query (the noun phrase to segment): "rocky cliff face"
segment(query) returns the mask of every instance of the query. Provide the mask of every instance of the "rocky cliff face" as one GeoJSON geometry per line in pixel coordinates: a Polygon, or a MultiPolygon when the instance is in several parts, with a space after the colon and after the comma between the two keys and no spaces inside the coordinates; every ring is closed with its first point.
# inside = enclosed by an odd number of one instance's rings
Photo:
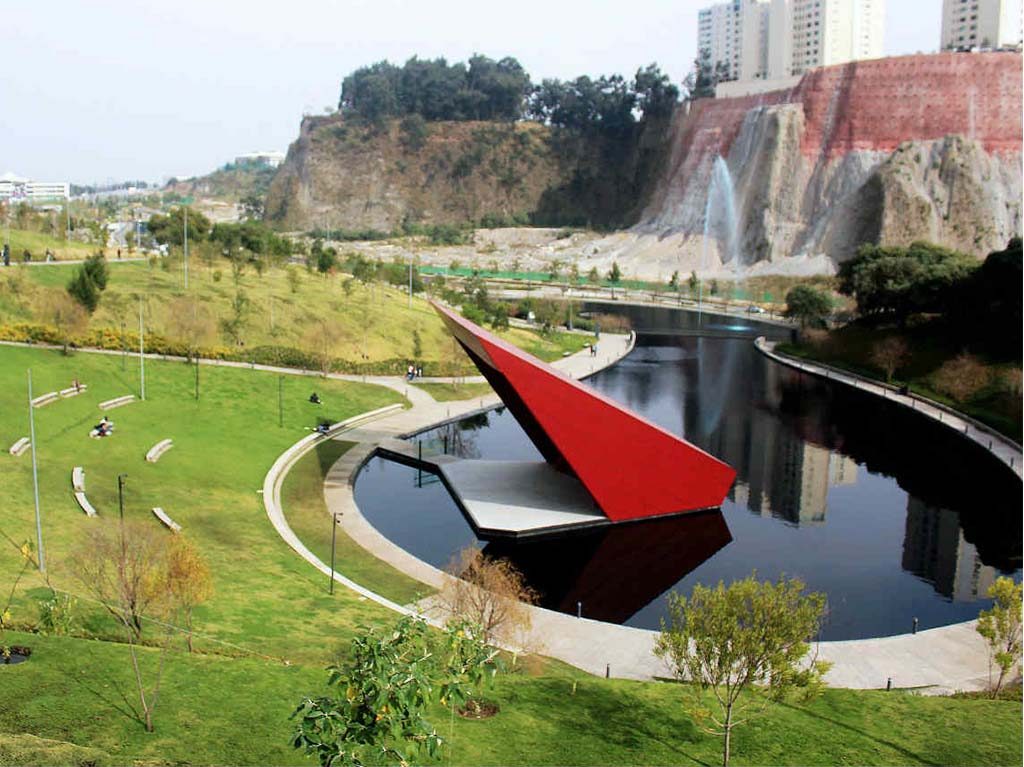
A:
{"type": "Polygon", "coordinates": [[[398,121],[379,129],[347,122],[341,117],[304,118],[298,140],[293,143],[267,194],[266,219],[283,229],[331,228],[392,231],[406,222],[463,223],[491,214],[500,218],[522,215],[535,209],[544,191],[562,179],[546,139],[546,128],[532,123],[514,124],[460,122],[422,124],[415,130],[403,129],[398,121]]]}
{"type": "Polygon", "coordinates": [[[670,160],[643,215],[629,235],[607,239],[603,260],[619,259],[640,274],[669,273],[675,269],[727,273],[740,266],[746,272],[827,272],[852,254],[861,242],[905,243],[924,238],[982,256],[1005,245],[1008,238],[1021,232],[1022,58],[1016,53],[914,55],[816,69],[791,90],[740,98],[699,101],[675,119],[670,160]],[[717,154],[728,160],[737,214],[737,247],[729,249],[715,217],[719,198],[711,170],[717,154]],[[705,224],[710,213],[712,224],[705,239],[705,224]]]}

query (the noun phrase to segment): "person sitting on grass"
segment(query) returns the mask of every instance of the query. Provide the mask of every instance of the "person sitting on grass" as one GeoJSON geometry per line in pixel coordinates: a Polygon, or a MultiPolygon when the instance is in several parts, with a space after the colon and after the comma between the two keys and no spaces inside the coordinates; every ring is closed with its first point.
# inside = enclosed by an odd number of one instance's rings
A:
{"type": "Polygon", "coordinates": [[[112,433],[114,425],[105,415],[98,424],[93,429],[90,433],[90,436],[98,438],[108,436],[112,433]]]}
{"type": "Polygon", "coordinates": [[[322,404],[322,400],[316,392],[313,392],[309,398],[309,402],[319,405],[322,404]]]}

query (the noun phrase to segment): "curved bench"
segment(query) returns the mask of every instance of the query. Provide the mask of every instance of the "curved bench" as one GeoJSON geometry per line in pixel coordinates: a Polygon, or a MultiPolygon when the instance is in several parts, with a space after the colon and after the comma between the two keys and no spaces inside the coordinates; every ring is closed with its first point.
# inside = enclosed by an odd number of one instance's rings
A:
{"type": "Polygon", "coordinates": [[[178,534],[181,530],[181,526],[170,518],[161,507],[153,507],[151,510],[158,520],[173,532],[178,534]]]}
{"type": "Polygon", "coordinates": [[[108,410],[128,404],[135,400],[135,395],[126,395],[99,403],[99,408],[102,410],[108,410]]]}
{"type": "Polygon", "coordinates": [[[33,407],[41,407],[57,400],[59,396],[58,392],[54,391],[39,396],[33,399],[31,403],[33,407]]]}
{"type": "Polygon", "coordinates": [[[81,384],[77,387],[73,386],[59,391],[59,396],[63,398],[67,398],[75,396],[86,391],[88,385],[81,384]]]}
{"type": "Polygon", "coordinates": [[[96,517],[97,513],[93,506],[89,502],[84,492],[80,491],[76,491],[74,494],[75,498],[79,505],[88,517],[96,517]]]}
{"type": "Polygon", "coordinates": [[[83,467],[78,466],[73,468],[72,475],[72,481],[73,487],[76,492],[84,492],[85,488],[85,476],[83,467]]]}
{"type": "Polygon", "coordinates": [[[164,439],[153,446],[147,453],[145,457],[147,462],[155,463],[165,452],[173,447],[173,439],[164,439]]]}
{"type": "Polygon", "coordinates": [[[11,455],[16,457],[22,454],[30,447],[31,443],[28,437],[23,437],[18,440],[10,447],[9,452],[11,455]]]}

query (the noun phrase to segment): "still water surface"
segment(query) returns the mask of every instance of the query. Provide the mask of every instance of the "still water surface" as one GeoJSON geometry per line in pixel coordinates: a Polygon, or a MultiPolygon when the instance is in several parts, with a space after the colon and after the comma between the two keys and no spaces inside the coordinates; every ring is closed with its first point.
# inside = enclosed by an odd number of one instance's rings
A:
{"type": "MultiPolygon", "coordinates": [[[[478,542],[490,554],[510,558],[526,575],[546,607],[603,620],[656,629],[665,613],[665,594],[673,588],[687,594],[695,583],[711,584],[743,577],[755,570],[760,577],[797,576],[828,597],[829,615],[822,639],[850,639],[908,632],[915,616],[923,629],[971,619],[988,603],[983,594],[999,574],[1021,575],[1021,484],[1015,475],[949,430],[877,398],[800,374],[767,360],[754,349],[750,339],[657,334],[641,336],[637,349],[618,365],[589,379],[588,384],[734,466],[739,476],[721,511],[619,526],[535,542],[478,542]]],[[[387,537],[421,559],[443,568],[458,550],[478,540],[441,482],[419,470],[375,457],[356,480],[356,500],[366,517],[387,537]]],[[[419,435],[428,453],[447,441],[450,450],[468,458],[540,460],[540,455],[507,410],[502,409],[419,435]]],[[[613,453],[629,449],[610,434],[605,449],[613,453]]]]}

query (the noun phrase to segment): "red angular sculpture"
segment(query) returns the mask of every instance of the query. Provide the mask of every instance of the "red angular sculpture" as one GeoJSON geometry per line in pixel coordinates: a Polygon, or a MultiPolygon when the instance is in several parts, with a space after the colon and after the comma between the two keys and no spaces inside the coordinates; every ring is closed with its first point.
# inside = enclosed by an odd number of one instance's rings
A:
{"type": "Polygon", "coordinates": [[[737,473],[730,466],[488,332],[435,302],[436,311],[549,464],[578,479],[610,521],[618,522],[720,507],[737,473]]]}

